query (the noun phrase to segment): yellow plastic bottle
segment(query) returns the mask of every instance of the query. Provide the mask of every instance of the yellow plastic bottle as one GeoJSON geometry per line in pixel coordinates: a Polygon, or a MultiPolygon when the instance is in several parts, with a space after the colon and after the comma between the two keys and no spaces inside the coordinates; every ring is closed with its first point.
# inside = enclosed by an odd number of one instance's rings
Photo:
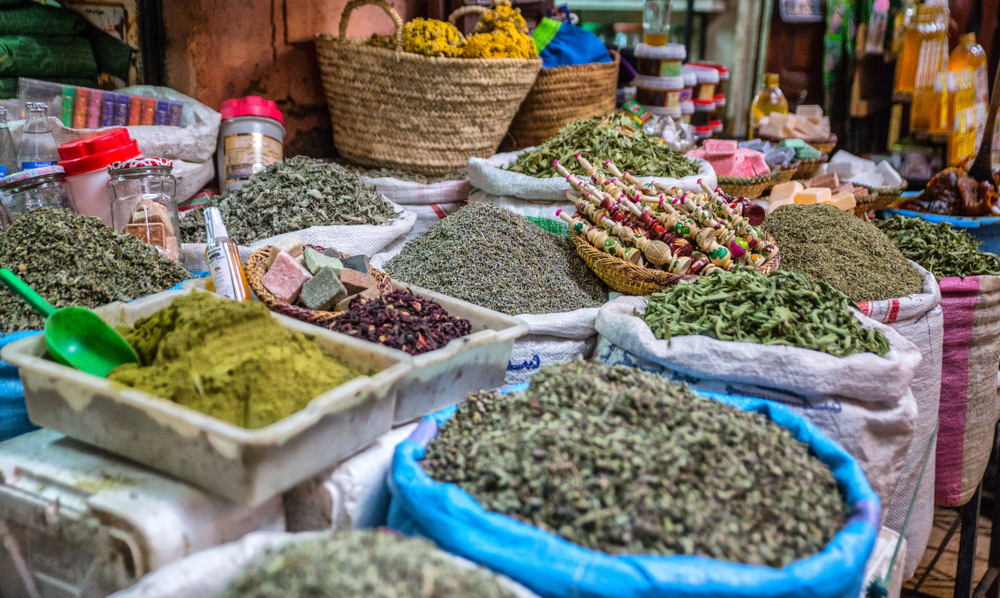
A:
{"type": "Polygon", "coordinates": [[[949,57],[949,70],[958,71],[969,69],[972,74],[973,93],[974,97],[973,109],[975,120],[976,148],[980,143],[985,132],[985,126],[986,112],[989,102],[987,62],[984,49],[976,43],[975,33],[968,33],[961,37],[958,45],[951,53],[949,57]]]}
{"type": "Polygon", "coordinates": [[[749,134],[750,138],[754,138],[754,132],[758,127],[761,119],[773,113],[787,114],[789,110],[788,103],[779,87],[779,74],[767,73],[765,77],[765,86],[756,96],[752,102],[750,109],[750,127],[749,134]]]}
{"type": "Polygon", "coordinates": [[[946,7],[921,5],[917,9],[916,22],[908,28],[904,37],[903,50],[897,64],[895,87],[896,92],[913,93],[920,88],[933,86],[937,74],[946,69],[947,51],[947,32],[948,12],[946,7]]]}

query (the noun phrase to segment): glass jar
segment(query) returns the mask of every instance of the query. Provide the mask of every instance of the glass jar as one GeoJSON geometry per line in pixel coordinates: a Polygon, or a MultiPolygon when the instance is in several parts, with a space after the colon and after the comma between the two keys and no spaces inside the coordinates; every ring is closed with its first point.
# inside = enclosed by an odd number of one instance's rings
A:
{"type": "Polygon", "coordinates": [[[29,169],[0,179],[0,197],[8,222],[12,223],[28,211],[40,207],[51,207],[61,209],[73,209],[73,204],[67,189],[63,185],[64,169],[59,166],[47,166],[39,168],[29,169]]]}
{"type": "Polygon", "coordinates": [[[154,158],[137,158],[111,164],[108,168],[111,179],[107,185],[111,203],[112,224],[116,231],[131,235],[155,247],[169,259],[179,262],[180,258],[178,235],[180,227],[175,195],[177,179],[171,174],[172,162],[166,159],[154,158]]]}

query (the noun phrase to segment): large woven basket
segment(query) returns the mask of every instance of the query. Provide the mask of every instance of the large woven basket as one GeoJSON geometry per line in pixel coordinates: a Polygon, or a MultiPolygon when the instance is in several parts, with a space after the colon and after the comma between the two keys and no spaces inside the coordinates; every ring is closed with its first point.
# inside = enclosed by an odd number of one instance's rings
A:
{"type": "Polygon", "coordinates": [[[877,200],[871,210],[879,210],[888,208],[902,199],[902,194],[909,184],[904,179],[900,187],[873,187],[866,185],[854,183],[854,185],[868,189],[872,195],[877,195],[877,200]]]}
{"type": "MultiPolygon", "coordinates": [[[[804,141],[819,152],[826,154],[830,154],[836,147],[838,139],[836,135],[832,134],[828,139],[805,139],[804,141]]],[[[766,136],[757,136],[764,141],[768,141],[776,145],[783,139],[766,136]]]]}
{"type": "MultiPolygon", "coordinates": [[[[581,235],[571,234],[571,238],[580,256],[590,269],[613,290],[628,295],[644,296],[661,291],[679,282],[697,279],[699,275],[677,275],[664,271],[638,266],[599,250],[592,245],[581,235]]],[[[780,250],[776,248],[774,254],[757,270],[762,273],[768,273],[778,269],[780,262],[780,250]]],[[[773,243],[773,238],[765,233],[765,240],[773,243]]]]}
{"type": "Polygon", "coordinates": [[[612,50],[613,61],[608,63],[597,63],[542,69],[524,102],[518,111],[509,129],[509,134],[515,149],[519,149],[538,145],[554,136],[563,126],[575,120],[611,113],[615,110],[620,55],[612,50]]]}
{"type": "MultiPolygon", "coordinates": [[[[245,272],[249,286],[261,301],[272,311],[306,322],[326,327],[328,323],[343,312],[314,311],[297,305],[287,303],[278,299],[266,289],[262,283],[262,279],[267,270],[270,251],[269,245],[252,253],[247,259],[245,272]]],[[[378,283],[380,294],[385,295],[393,291],[391,279],[387,274],[372,267],[371,273],[378,283]]],[[[310,246],[317,251],[321,251],[325,248],[310,246]]]]}
{"type": "Polygon", "coordinates": [[[779,178],[780,172],[777,167],[772,167],[771,172],[751,177],[718,177],[718,186],[726,193],[730,195],[742,197],[749,199],[757,199],[767,190],[774,186],[775,180],[779,178]]]}
{"type": "Polygon", "coordinates": [[[519,107],[530,90],[542,63],[541,59],[476,59],[433,57],[401,52],[403,20],[385,0],[352,0],[344,7],[338,37],[323,33],[316,36],[317,55],[334,131],[334,144],[341,155],[352,162],[367,166],[386,167],[433,176],[445,174],[466,166],[470,157],[488,157],[494,154],[519,107]],[[346,37],[350,15],[355,8],[369,4],[378,5],[391,17],[395,26],[396,50],[366,46],[363,39],[346,37]]]}

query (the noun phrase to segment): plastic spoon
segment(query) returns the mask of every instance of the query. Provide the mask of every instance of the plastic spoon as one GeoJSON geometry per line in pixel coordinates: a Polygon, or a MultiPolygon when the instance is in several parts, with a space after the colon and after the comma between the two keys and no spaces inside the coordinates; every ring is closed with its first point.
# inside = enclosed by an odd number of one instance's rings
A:
{"type": "Polygon", "coordinates": [[[1,268],[0,273],[0,282],[26,302],[40,314],[46,317],[45,328],[46,345],[50,355],[58,362],[78,369],[86,373],[105,378],[116,366],[138,362],[137,356],[127,341],[89,309],[78,307],[70,307],[57,310],[7,268],[1,268]]]}

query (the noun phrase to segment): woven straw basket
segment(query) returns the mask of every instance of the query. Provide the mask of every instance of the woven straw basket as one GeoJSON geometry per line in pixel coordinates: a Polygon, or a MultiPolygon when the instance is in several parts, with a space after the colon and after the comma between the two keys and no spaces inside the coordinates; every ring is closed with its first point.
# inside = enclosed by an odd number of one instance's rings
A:
{"type": "Polygon", "coordinates": [[[530,92],[514,118],[509,131],[515,149],[536,146],[551,138],[565,125],[575,120],[611,113],[615,107],[620,55],[612,50],[613,61],[608,63],[595,63],[571,66],[562,66],[541,70],[530,92]]]}
{"type": "Polygon", "coordinates": [[[879,210],[888,208],[901,200],[903,192],[908,185],[905,179],[900,187],[882,187],[876,188],[861,184],[854,184],[857,186],[863,187],[869,190],[873,196],[877,194],[877,199],[870,210],[879,210]]]}
{"type": "MultiPolygon", "coordinates": [[[[304,322],[326,327],[328,323],[343,312],[335,312],[315,311],[279,300],[263,286],[262,279],[267,270],[270,251],[270,246],[266,246],[252,253],[247,259],[245,271],[249,286],[261,301],[271,310],[304,322]]],[[[379,294],[385,295],[393,291],[391,280],[387,274],[372,267],[371,274],[378,283],[379,294]]],[[[321,247],[309,246],[318,251],[324,251],[321,247]]]]}
{"type": "Polygon", "coordinates": [[[826,163],[829,157],[825,154],[816,159],[805,159],[799,161],[799,166],[793,177],[793,180],[804,180],[809,179],[815,176],[822,164],[826,163]]]}
{"type": "Polygon", "coordinates": [[[725,193],[735,196],[744,197],[751,200],[759,198],[763,192],[771,188],[775,184],[775,180],[780,177],[780,172],[776,167],[772,167],[771,172],[751,177],[718,177],[718,185],[725,193]]]}
{"type": "MultiPolygon", "coordinates": [[[[804,141],[819,152],[826,154],[830,154],[836,147],[838,140],[837,135],[833,134],[827,139],[805,139],[804,141]]],[[[768,141],[776,145],[783,139],[766,136],[757,136],[764,141],[768,141]]]]}
{"type": "Polygon", "coordinates": [[[768,164],[773,170],[777,170],[778,174],[770,184],[769,189],[779,184],[790,182],[797,171],[799,166],[798,161],[792,161],[791,163],[783,165],[778,165],[768,164]]]}
{"type": "Polygon", "coordinates": [[[338,37],[323,33],[316,36],[317,55],[334,130],[334,144],[342,156],[355,163],[367,166],[388,167],[433,176],[445,174],[466,166],[470,157],[488,157],[494,154],[520,105],[530,90],[542,63],[541,59],[476,59],[432,57],[402,52],[403,19],[385,0],[352,0],[344,7],[338,37]],[[369,4],[379,6],[390,16],[395,26],[396,51],[362,45],[365,40],[346,36],[350,15],[355,8],[369,4]]]}
{"type": "Polygon", "coordinates": [[[878,208],[874,207],[878,199],[878,193],[871,193],[864,196],[855,197],[856,205],[853,211],[854,215],[860,218],[865,219],[868,212],[878,208]]]}
{"type": "MultiPolygon", "coordinates": [[[[582,235],[572,234],[571,238],[580,256],[590,269],[613,290],[628,295],[644,296],[661,291],[679,282],[697,279],[699,275],[677,275],[664,271],[638,266],[599,250],[592,245],[582,235]]],[[[776,248],[774,254],[757,270],[762,273],[768,273],[778,269],[780,261],[780,250],[776,248]]],[[[773,243],[773,238],[765,234],[765,240],[773,243]]]]}

